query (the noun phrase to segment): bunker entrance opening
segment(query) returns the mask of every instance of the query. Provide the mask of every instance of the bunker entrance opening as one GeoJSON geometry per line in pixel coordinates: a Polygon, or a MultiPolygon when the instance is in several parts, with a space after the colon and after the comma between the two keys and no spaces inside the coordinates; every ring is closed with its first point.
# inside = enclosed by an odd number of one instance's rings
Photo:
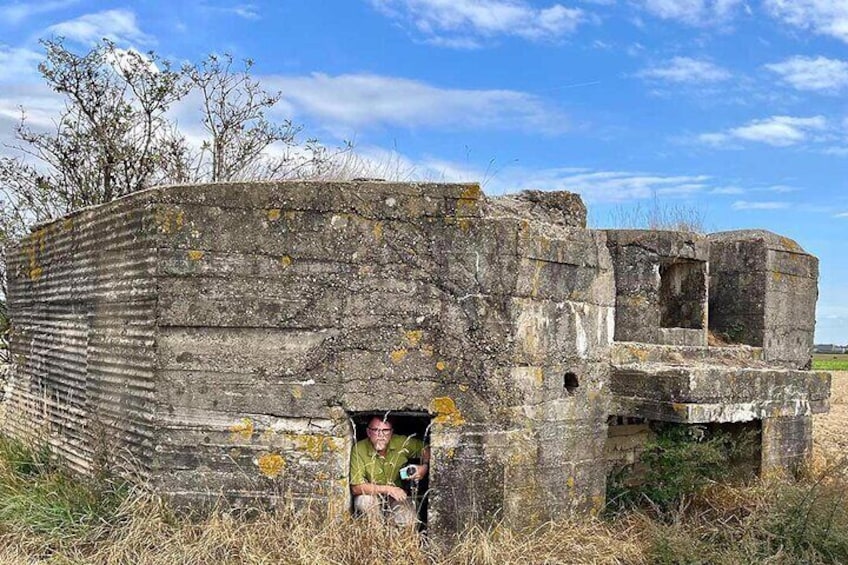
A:
{"type": "Polygon", "coordinates": [[[660,266],[660,323],[662,328],[676,328],[703,329],[707,287],[706,263],[701,261],[674,261],[660,266]]]}
{"type": "MultiPolygon", "coordinates": [[[[403,436],[423,441],[425,445],[429,446],[432,415],[423,411],[362,411],[348,414],[353,425],[354,444],[361,441],[369,441],[368,427],[375,417],[392,426],[392,437],[403,436]]],[[[426,529],[429,494],[429,475],[418,481],[408,480],[401,478],[401,484],[409,498],[413,501],[420,529],[426,529]]],[[[409,457],[407,464],[414,465],[422,463],[420,456],[409,457]]]]}

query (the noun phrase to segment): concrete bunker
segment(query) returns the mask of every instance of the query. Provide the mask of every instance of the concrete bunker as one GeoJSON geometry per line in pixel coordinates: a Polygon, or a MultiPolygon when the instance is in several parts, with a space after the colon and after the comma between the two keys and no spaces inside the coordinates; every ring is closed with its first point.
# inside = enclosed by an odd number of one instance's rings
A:
{"type": "Polygon", "coordinates": [[[155,188],[42,225],[8,251],[8,305],[14,329],[10,348],[16,363],[8,382],[6,434],[46,441],[71,469],[90,474],[104,452],[108,466],[127,453],[155,489],[183,505],[224,498],[235,504],[302,504],[331,513],[350,511],[348,469],[355,438],[349,416],[388,411],[430,421],[432,454],[427,522],[431,535],[451,535],[470,525],[498,521],[527,528],[564,515],[588,515],[604,508],[609,416],[684,424],[761,422],[761,469],[790,468],[811,454],[811,414],[828,409],[829,375],[804,370],[811,356],[818,261],[788,239],[762,232],[699,235],[676,232],[586,229],[586,207],[575,193],[533,191],[487,199],[476,184],[430,184],[361,181],[240,183],[155,188]],[[708,347],[707,328],[728,329],[741,324],[750,337],[730,347],[708,347]],[[751,299],[745,308],[734,303],[736,293],[751,299]]]}

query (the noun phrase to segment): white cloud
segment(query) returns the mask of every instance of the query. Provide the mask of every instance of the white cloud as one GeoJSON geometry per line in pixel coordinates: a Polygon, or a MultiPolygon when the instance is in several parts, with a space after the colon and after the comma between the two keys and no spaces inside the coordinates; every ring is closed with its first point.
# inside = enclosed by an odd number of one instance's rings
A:
{"type": "Polygon", "coordinates": [[[47,1],[23,3],[19,2],[12,3],[0,6],[0,23],[16,25],[34,16],[57,11],[77,3],[80,0],[58,0],[54,1],[47,1]]]}
{"type": "Polygon", "coordinates": [[[280,111],[310,114],[323,120],[326,125],[352,127],[387,125],[417,128],[524,129],[552,133],[562,132],[567,127],[566,117],[534,95],[510,90],[480,90],[446,89],[408,79],[365,74],[332,76],[316,73],[308,76],[294,77],[271,76],[261,78],[269,89],[280,89],[283,93],[280,111]]]}
{"type": "Polygon", "coordinates": [[[812,31],[818,34],[831,36],[848,43],[848,3],[844,0],[764,0],[764,5],[771,15],[782,20],[788,24],[799,28],[812,31]]]}
{"type": "Polygon", "coordinates": [[[791,205],[787,202],[773,201],[745,201],[742,200],[736,201],[731,205],[734,210],[769,210],[786,209],[791,205]]]}
{"type": "Polygon", "coordinates": [[[93,43],[105,38],[118,42],[135,42],[144,44],[152,42],[152,38],[142,32],[138,27],[135,14],[127,10],[108,10],[85,15],[49,27],[47,32],[83,43],[93,43]]]}
{"type": "Polygon", "coordinates": [[[0,83],[8,82],[23,82],[39,77],[37,69],[38,63],[44,58],[41,53],[25,48],[20,47],[16,48],[5,48],[0,45],[0,83]]]}
{"type": "Polygon", "coordinates": [[[578,193],[588,203],[617,203],[650,198],[658,194],[672,197],[710,191],[710,177],[702,175],[692,176],[683,175],[679,176],[656,174],[633,171],[603,171],[569,168],[555,168],[539,170],[531,170],[520,167],[506,167],[490,175],[491,179],[487,184],[487,191],[497,194],[528,188],[547,190],[566,190],[578,193]]]}
{"type": "Polygon", "coordinates": [[[535,41],[557,39],[573,32],[588,18],[585,12],[578,8],[570,8],[559,4],[538,8],[523,0],[371,0],[372,5],[385,14],[413,25],[433,44],[451,47],[479,47],[479,38],[488,38],[501,35],[516,36],[535,41]]]}
{"type": "Polygon", "coordinates": [[[799,90],[813,91],[836,92],[848,85],[848,62],[824,57],[810,57],[796,56],[781,62],[767,65],[766,68],[780,75],[782,80],[799,90]]]}
{"type": "Polygon", "coordinates": [[[229,9],[228,11],[236,15],[245,19],[252,20],[256,20],[260,19],[260,15],[257,7],[253,4],[240,4],[229,9]]]}
{"type": "Polygon", "coordinates": [[[743,4],[742,0],[642,0],[638,3],[646,10],[652,14],[663,19],[669,19],[695,26],[709,25],[726,21],[731,18],[738,7],[743,4]]]}
{"type": "Polygon", "coordinates": [[[665,63],[644,69],[637,74],[638,77],[680,83],[698,83],[719,82],[730,78],[731,74],[726,70],[706,60],[699,60],[686,57],[675,57],[665,63]]]}
{"type": "Polygon", "coordinates": [[[745,125],[717,133],[706,133],[699,136],[699,141],[712,145],[721,145],[740,140],[758,142],[780,147],[789,146],[804,142],[817,132],[827,129],[827,120],[822,116],[817,116],[806,118],[787,116],[773,116],[766,119],[752,121],[745,125]]]}
{"type": "Polygon", "coordinates": [[[848,218],[848,212],[842,212],[844,213],[839,213],[835,215],[835,217],[840,218],[848,218]]]}
{"type": "Polygon", "coordinates": [[[712,194],[719,194],[734,195],[743,194],[746,192],[743,188],[735,186],[724,186],[720,187],[716,187],[709,191],[712,194]]]}

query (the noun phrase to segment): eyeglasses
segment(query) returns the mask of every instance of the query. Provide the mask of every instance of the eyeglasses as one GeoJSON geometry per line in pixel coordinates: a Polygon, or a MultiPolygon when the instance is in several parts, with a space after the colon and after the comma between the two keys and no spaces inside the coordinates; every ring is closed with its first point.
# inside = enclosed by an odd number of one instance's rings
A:
{"type": "Polygon", "coordinates": [[[376,435],[389,435],[393,432],[392,428],[377,428],[369,427],[366,429],[376,435]]]}

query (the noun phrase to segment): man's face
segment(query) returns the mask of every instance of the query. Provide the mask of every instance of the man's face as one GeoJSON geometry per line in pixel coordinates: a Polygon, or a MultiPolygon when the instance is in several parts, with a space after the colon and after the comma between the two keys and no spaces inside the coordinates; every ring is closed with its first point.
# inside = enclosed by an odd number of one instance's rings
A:
{"type": "Polygon", "coordinates": [[[381,452],[386,449],[392,436],[393,430],[391,424],[379,418],[373,418],[369,423],[367,430],[368,437],[372,445],[376,451],[381,452]]]}

